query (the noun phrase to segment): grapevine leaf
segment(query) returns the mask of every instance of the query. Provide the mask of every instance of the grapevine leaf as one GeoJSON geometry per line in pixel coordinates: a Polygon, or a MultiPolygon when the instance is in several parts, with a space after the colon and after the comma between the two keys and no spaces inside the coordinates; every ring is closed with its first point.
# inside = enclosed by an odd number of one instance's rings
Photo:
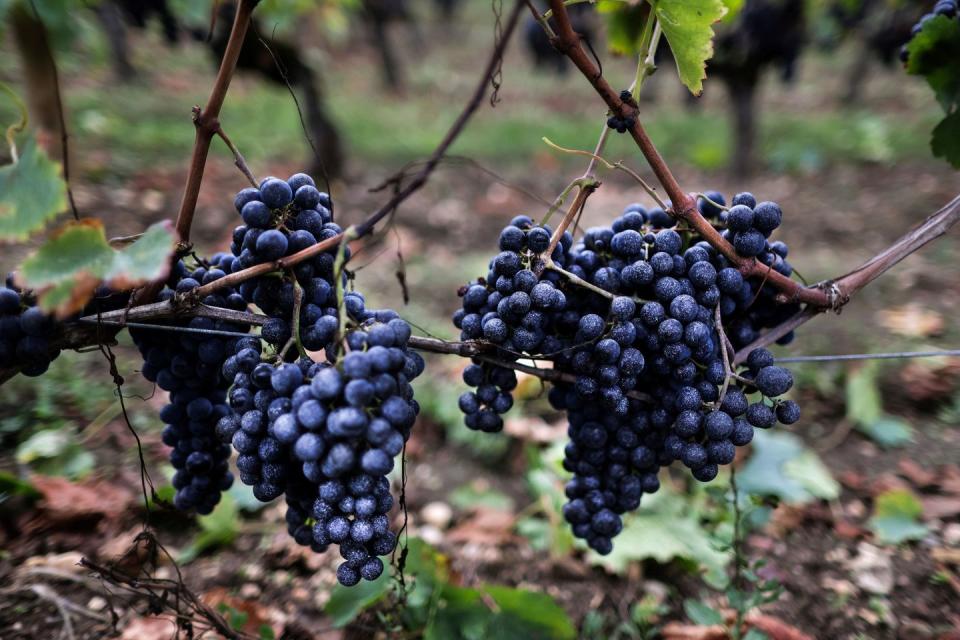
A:
{"type": "Polygon", "coordinates": [[[622,574],[633,561],[652,559],[663,564],[676,560],[688,561],[697,567],[706,570],[704,578],[710,584],[720,586],[725,578],[724,569],[729,559],[728,555],[716,549],[710,534],[701,526],[700,515],[690,505],[689,500],[685,500],[665,484],[658,493],[653,495],[636,511],[624,517],[624,526],[611,553],[604,556],[591,552],[589,556],[592,563],[601,565],[615,572],[622,574]]]}
{"type": "Polygon", "coordinates": [[[490,586],[482,590],[491,597],[499,610],[489,627],[490,637],[500,638],[533,639],[537,638],[563,640],[576,638],[576,630],[566,613],[549,595],[526,590],[499,586],[490,586]]]}
{"type": "Polygon", "coordinates": [[[101,282],[116,289],[128,289],[146,282],[165,278],[169,269],[169,258],[174,248],[174,237],[168,221],[150,226],[138,241],[119,251],[109,247],[101,221],[93,219],[85,219],[78,222],[69,222],[52,235],[38,250],[23,262],[17,276],[20,285],[36,291],[40,307],[63,318],[82,309],[101,282]]]}
{"type": "Polygon", "coordinates": [[[859,425],[858,429],[883,448],[893,448],[903,446],[913,441],[913,432],[911,426],[900,419],[887,415],[882,415],[880,418],[870,423],[859,425]]]}
{"type": "Polygon", "coordinates": [[[331,619],[333,625],[338,628],[350,623],[363,611],[383,598],[389,590],[390,584],[390,578],[387,572],[383,572],[375,581],[364,581],[353,587],[348,587],[338,584],[334,587],[324,611],[331,619]]]}
{"type": "Polygon", "coordinates": [[[219,546],[230,544],[239,533],[240,526],[239,511],[237,504],[229,494],[224,494],[219,504],[211,513],[197,518],[201,531],[188,546],[183,549],[176,560],[181,563],[189,563],[205,550],[219,546]]]}
{"type": "Polygon", "coordinates": [[[817,499],[835,499],[839,494],[839,486],[821,460],[813,451],[806,448],[797,436],[784,432],[769,432],[757,430],[753,441],[754,451],[746,465],[737,474],[737,483],[742,490],[759,495],[774,495],[789,503],[802,503],[817,499]]]}
{"type": "Polygon", "coordinates": [[[955,168],[960,170],[960,107],[944,119],[933,129],[931,141],[931,148],[934,156],[943,158],[955,168]]]}
{"type": "Polygon", "coordinates": [[[442,595],[435,614],[424,630],[424,640],[482,640],[487,637],[494,637],[487,633],[493,614],[487,607],[483,601],[481,592],[475,589],[446,585],[442,591],[442,595]]]}
{"type": "Polygon", "coordinates": [[[928,528],[918,521],[923,511],[923,506],[913,493],[905,489],[896,489],[880,494],[876,499],[875,514],[870,520],[869,524],[881,543],[890,544],[897,544],[909,540],[922,539],[928,532],[928,528]]]}
{"type": "Polygon", "coordinates": [[[675,59],[681,81],[695,96],[702,92],[702,82],[706,77],[706,61],[713,56],[713,41],[714,33],[711,25],[720,20],[727,13],[727,8],[722,0],[656,0],[655,9],[661,27],[675,59]]]}
{"type": "Polygon", "coordinates": [[[845,388],[847,409],[846,414],[847,419],[858,425],[868,425],[874,423],[880,419],[882,412],[882,404],[877,382],[877,367],[875,362],[871,362],[851,371],[847,376],[845,388]]]}
{"type": "Polygon", "coordinates": [[[66,208],[66,184],[62,178],[60,165],[52,161],[33,140],[28,140],[21,150],[18,162],[0,168],[0,241],[24,241],[33,233],[42,229],[46,223],[66,208]]]}
{"type": "Polygon", "coordinates": [[[719,625],[724,623],[722,615],[716,610],[709,606],[697,600],[690,599],[686,599],[683,604],[684,610],[688,618],[695,624],[704,626],[719,625]]]}
{"type": "Polygon", "coordinates": [[[649,6],[644,2],[639,2],[632,4],[625,3],[620,0],[601,0],[597,5],[597,11],[606,17],[608,47],[611,51],[623,55],[636,55],[640,53],[640,43],[646,18],[649,12],[649,6]]]}
{"type": "Polygon", "coordinates": [[[960,103],[960,22],[943,16],[936,16],[926,22],[920,32],[913,37],[907,45],[908,51],[907,73],[924,76],[933,90],[944,111],[949,112],[960,103]]]}

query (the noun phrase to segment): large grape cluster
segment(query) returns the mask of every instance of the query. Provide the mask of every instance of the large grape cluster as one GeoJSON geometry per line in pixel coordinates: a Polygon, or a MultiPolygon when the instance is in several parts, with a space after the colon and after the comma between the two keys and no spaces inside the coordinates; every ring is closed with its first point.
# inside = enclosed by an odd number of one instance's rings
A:
{"type": "MultiPolygon", "coordinates": [[[[729,358],[723,354],[724,335],[736,349],[753,341],[761,331],[797,311],[796,305],[777,305],[773,288],[757,278],[747,279],[720,254],[690,230],[675,231],[675,222],[663,209],[629,205],[610,227],[591,228],[578,243],[567,233],[561,237],[548,262],[541,256],[548,247],[552,230],[520,215],[500,233],[500,253],[491,260],[488,275],[462,289],[463,305],[453,316],[463,339],[482,339],[494,344],[496,365],[479,358],[463,372],[465,381],[475,388],[459,398],[467,427],[489,431],[501,428],[500,409],[512,404],[502,398],[516,384],[499,371],[521,356],[550,361],[564,377],[548,395],[553,407],[568,412],[569,426],[564,465],[571,474],[564,513],[575,534],[600,553],[608,553],[622,526],[621,515],[638,507],[642,495],[659,489],[658,470],[678,460],[701,482],[715,479],[720,465],[732,463],[737,447],[751,442],[754,429],[799,420],[799,409],[794,401],[778,399],[793,385],[789,370],[776,366],[768,350],[754,350],[742,370],[728,374],[729,358]]],[[[773,202],[757,203],[751,193],[736,194],[729,210],[722,195],[713,191],[698,203],[701,210],[744,257],[752,257],[789,277],[786,245],[768,240],[781,221],[781,209],[773,202]]]]}
{"type": "MultiPolygon", "coordinates": [[[[330,196],[317,189],[314,180],[305,174],[299,172],[286,180],[270,177],[262,181],[259,188],[245,188],[236,195],[234,204],[244,223],[234,229],[231,251],[235,257],[230,270],[237,271],[287,256],[340,234],[343,230],[333,222],[330,196]]],[[[300,312],[300,338],[304,347],[310,350],[322,350],[333,338],[337,328],[337,315],[333,272],[337,247],[297,264],[292,271],[294,277],[278,279],[274,274],[246,280],[239,288],[244,299],[260,308],[270,318],[262,328],[261,337],[274,346],[281,347],[293,336],[293,314],[298,287],[302,293],[300,312]]]]}
{"type": "Polygon", "coordinates": [[[224,373],[234,380],[228,400],[233,411],[218,422],[217,434],[238,452],[237,464],[242,482],[253,486],[255,497],[266,502],[286,494],[288,530],[297,542],[321,552],[331,544],[338,545],[344,561],[337,570],[338,581],[351,587],[361,579],[374,580],[383,572],[381,557],[393,551],[396,541],[387,515],[393,504],[388,477],[394,466],[394,459],[403,448],[419,410],[410,382],[424,370],[423,358],[406,348],[411,334],[409,325],[390,310],[368,311],[360,294],[350,293],[347,317],[354,322],[344,338],[349,350],[335,361],[319,363],[303,356],[294,363],[264,361],[259,341],[241,340],[238,352],[224,363],[224,373]]]}
{"type": "MultiPolygon", "coordinates": [[[[176,471],[172,483],[176,491],[174,503],[178,509],[210,513],[219,501],[222,493],[231,486],[233,479],[228,463],[230,449],[217,439],[215,429],[219,420],[231,412],[225,401],[228,382],[219,372],[227,354],[234,350],[238,339],[227,336],[131,327],[130,333],[144,360],[142,371],[144,377],[170,393],[170,402],[161,409],[160,416],[165,425],[162,435],[163,442],[172,448],[169,460],[176,471]]],[[[159,295],[160,300],[170,300],[176,293],[185,293],[224,277],[234,257],[222,252],[214,256],[210,262],[189,269],[181,260],[176,264],[167,287],[159,295]]],[[[195,317],[187,321],[169,322],[172,326],[240,333],[248,330],[243,325],[201,317],[195,317]]],[[[244,311],[247,305],[238,292],[230,288],[224,288],[203,298],[202,302],[210,306],[244,311]]]]}

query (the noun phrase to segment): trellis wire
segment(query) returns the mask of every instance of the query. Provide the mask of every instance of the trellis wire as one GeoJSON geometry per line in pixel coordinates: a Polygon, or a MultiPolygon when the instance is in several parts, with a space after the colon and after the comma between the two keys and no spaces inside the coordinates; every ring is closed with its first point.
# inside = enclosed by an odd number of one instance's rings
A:
{"type": "Polygon", "coordinates": [[[792,363],[838,361],[866,360],[877,359],[896,359],[954,356],[960,356],[960,349],[953,350],[923,351],[889,352],[881,353],[840,354],[832,355],[819,355],[775,357],[775,361],[779,363],[792,363]]]}
{"type": "MultiPolygon", "coordinates": [[[[99,324],[145,329],[187,333],[192,333],[204,335],[212,335],[243,338],[244,337],[258,337],[257,334],[235,332],[219,330],[152,324],[146,323],[100,320],[99,324]]],[[[96,323],[96,320],[90,320],[89,323],[96,323]]]]}

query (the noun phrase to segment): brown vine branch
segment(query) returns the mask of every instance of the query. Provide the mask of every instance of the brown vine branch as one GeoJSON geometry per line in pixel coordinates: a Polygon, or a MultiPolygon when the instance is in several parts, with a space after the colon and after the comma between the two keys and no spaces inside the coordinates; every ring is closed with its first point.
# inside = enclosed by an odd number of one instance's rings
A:
{"type": "MultiPolygon", "coordinates": [[[[904,259],[929,243],[943,235],[960,220],[960,194],[936,212],[927,217],[922,223],[907,233],[881,252],[847,274],[828,282],[831,295],[837,298],[836,303],[838,307],[844,305],[857,292],[904,259]]],[[[823,309],[810,306],[800,311],[784,322],[770,330],[737,352],[734,359],[734,365],[744,361],[751,350],[769,345],[821,313],[823,309]]]]}
{"type": "Polygon", "coordinates": [[[175,226],[180,243],[188,243],[190,239],[190,232],[212,138],[220,128],[218,118],[237,63],[244,40],[251,21],[251,17],[258,0],[241,0],[237,8],[232,28],[214,84],[205,107],[194,110],[195,140],[188,175],[175,226]]]}
{"type": "MultiPolygon", "coordinates": [[[[633,122],[630,133],[670,200],[674,216],[684,221],[722,254],[747,277],[761,274],[767,268],[753,258],[743,258],[697,210],[695,199],[681,189],[679,184],[639,121],[637,107],[622,100],[618,92],[614,90],[602,75],[593,60],[581,46],[580,37],[573,29],[563,0],[550,0],[551,11],[556,24],[556,36],[552,38],[553,45],[561,53],[567,56],[589,82],[615,115],[633,122]]],[[[831,306],[831,299],[825,291],[816,287],[807,288],[777,272],[771,272],[768,278],[769,282],[783,292],[782,302],[798,302],[824,307],[831,306]]]]}

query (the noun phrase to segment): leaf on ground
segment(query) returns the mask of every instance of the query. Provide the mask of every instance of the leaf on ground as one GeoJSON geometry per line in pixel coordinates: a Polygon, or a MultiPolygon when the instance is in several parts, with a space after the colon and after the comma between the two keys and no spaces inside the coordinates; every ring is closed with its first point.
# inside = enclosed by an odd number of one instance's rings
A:
{"type": "Polygon", "coordinates": [[[43,149],[32,138],[22,147],[17,163],[0,167],[0,242],[23,242],[32,234],[44,228],[48,222],[67,208],[66,185],[62,177],[60,165],[49,158],[43,149]]]}
{"type": "Polygon", "coordinates": [[[22,496],[31,499],[39,498],[41,495],[33,486],[30,482],[22,479],[11,473],[4,471],[0,471],[0,504],[10,496],[22,496]]]}
{"type": "Polygon", "coordinates": [[[169,258],[175,247],[175,238],[169,221],[150,225],[139,240],[120,251],[115,250],[108,245],[102,222],[95,219],[85,219],[80,221],[67,223],[54,234],[34,253],[23,262],[17,274],[19,285],[37,292],[39,306],[46,311],[55,313],[59,317],[66,317],[81,310],[91,298],[96,288],[101,282],[113,288],[125,290],[153,280],[164,279],[169,270],[169,258]]]}
{"type": "Polygon", "coordinates": [[[878,368],[876,362],[869,362],[860,366],[850,369],[847,374],[845,387],[846,399],[846,415],[847,419],[858,425],[870,424],[880,419],[882,412],[882,403],[878,387],[877,376],[878,368]]]}
{"type": "Polygon", "coordinates": [[[945,324],[943,315],[934,310],[925,308],[915,303],[911,303],[902,306],[880,311],[879,315],[880,323],[891,332],[908,337],[923,338],[938,335],[943,332],[945,324]]]}
{"type": "Polygon", "coordinates": [[[639,509],[624,518],[624,526],[611,553],[603,556],[591,551],[588,557],[591,562],[605,567],[610,571],[623,573],[632,562],[651,559],[664,564],[674,560],[684,560],[705,571],[704,580],[715,586],[721,585],[724,579],[724,571],[729,559],[728,554],[718,551],[712,537],[701,525],[700,516],[690,503],[665,484],[656,495],[645,497],[645,501],[639,509]]]}
{"type": "Polygon", "coordinates": [[[896,489],[878,495],[875,502],[874,516],[870,519],[869,523],[879,542],[886,544],[897,544],[909,540],[922,539],[928,532],[928,528],[919,521],[923,513],[923,505],[911,491],[904,489],[896,489]]]}
{"type": "Polygon", "coordinates": [[[127,489],[104,480],[79,483],[74,483],[64,478],[38,475],[30,477],[30,481],[42,497],[40,507],[46,519],[60,525],[82,520],[99,519],[117,519],[128,511],[137,501],[137,496],[127,489]]]}
{"type": "Polygon", "coordinates": [[[706,61],[714,55],[712,25],[720,20],[726,13],[727,9],[722,0],[656,0],[655,9],[661,28],[673,54],[681,81],[695,96],[702,92],[702,82],[706,77],[706,61]]]}
{"type": "Polygon", "coordinates": [[[334,587],[324,611],[331,619],[333,626],[338,627],[344,626],[355,620],[359,614],[382,599],[389,592],[390,582],[389,573],[385,571],[374,581],[364,581],[353,587],[348,587],[338,584],[334,587]]]}
{"type": "Polygon", "coordinates": [[[691,622],[700,625],[709,626],[723,624],[723,616],[718,611],[698,600],[687,598],[683,603],[684,611],[691,622]]]}
{"type": "Polygon", "coordinates": [[[759,495],[773,495],[788,503],[800,504],[817,499],[834,500],[839,494],[839,485],[816,453],[806,447],[798,437],[790,433],[779,431],[765,431],[757,430],[753,442],[753,452],[749,460],[737,474],[738,487],[747,492],[759,495]]]}
{"type": "Polygon", "coordinates": [[[204,551],[214,547],[231,544],[239,533],[240,527],[239,509],[237,503],[229,493],[224,493],[220,502],[210,514],[199,516],[197,520],[201,530],[194,538],[190,544],[181,551],[178,557],[178,562],[183,563],[191,562],[204,551]]]}
{"type": "Polygon", "coordinates": [[[883,414],[880,418],[870,423],[858,425],[858,429],[883,448],[894,448],[903,446],[913,441],[913,429],[904,421],[892,416],[883,414]]]}
{"type": "Polygon", "coordinates": [[[458,508],[465,510],[477,507],[482,507],[507,511],[512,511],[514,507],[514,500],[509,496],[488,486],[478,486],[474,483],[462,485],[454,489],[448,496],[451,503],[458,508]]]}
{"type": "Polygon", "coordinates": [[[172,637],[175,637],[178,631],[178,627],[172,619],[163,617],[149,616],[150,617],[134,618],[128,621],[124,626],[120,640],[168,640],[172,637]]]}
{"type": "Polygon", "coordinates": [[[453,543],[470,543],[484,545],[499,545],[511,541],[514,537],[512,532],[516,518],[512,512],[499,509],[492,509],[484,507],[477,507],[474,512],[446,534],[446,540],[453,543]]]}
{"type": "Polygon", "coordinates": [[[494,600],[498,612],[489,628],[490,637],[519,640],[540,638],[554,640],[572,639],[576,637],[576,630],[563,608],[559,606],[553,598],[546,594],[520,589],[498,586],[482,587],[483,592],[494,600]]]}
{"type": "Polygon", "coordinates": [[[281,611],[265,605],[260,602],[231,595],[228,589],[224,587],[216,587],[202,594],[201,600],[223,616],[234,630],[259,638],[270,637],[274,638],[279,637],[283,630],[283,625],[281,621],[285,616],[281,611]]]}
{"type": "Polygon", "coordinates": [[[33,471],[50,476],[58,475],[74,479],[85,476],[95,467],[96,461],[93,455],[77,442],[66,429],[44,429],[36,432],[18,446],[16,452],[16,458],[19,463],[29,465],[33,471]]]}

